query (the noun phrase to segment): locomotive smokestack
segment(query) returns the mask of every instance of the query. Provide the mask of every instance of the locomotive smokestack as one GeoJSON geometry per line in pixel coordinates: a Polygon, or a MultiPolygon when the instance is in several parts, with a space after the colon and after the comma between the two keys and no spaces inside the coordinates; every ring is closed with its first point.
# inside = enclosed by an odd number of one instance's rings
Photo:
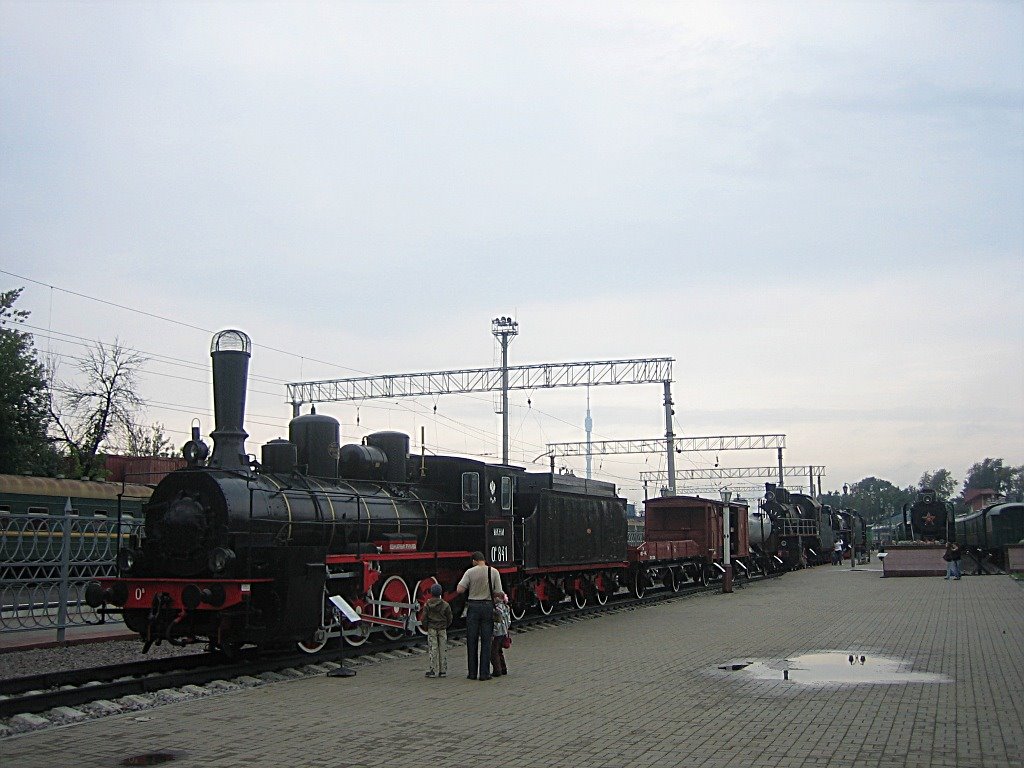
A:
{"type": "Polygon", "coordinates": [[[215,335],[211,343],[215,414],[215,430],[210,434],[215,442],[209,466],[234,470],[245,469],[247,465],[244,442],[248,436],[243,427],[248,365],[251,354],[251,340],[246,334],[238,330],[224,330],[215,335]]]}

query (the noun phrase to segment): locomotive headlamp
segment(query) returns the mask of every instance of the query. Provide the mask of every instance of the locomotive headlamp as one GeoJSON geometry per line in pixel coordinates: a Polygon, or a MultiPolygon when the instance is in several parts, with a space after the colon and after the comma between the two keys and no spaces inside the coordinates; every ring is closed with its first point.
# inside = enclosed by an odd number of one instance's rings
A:
{"type": "Polygon", "coordinates": [[[217,547],[212,550],[208,557],[208,566],[210,571],[214,573],[221,573],[235,559],[235,555],[232,550],[222,547],[217,547]]]}

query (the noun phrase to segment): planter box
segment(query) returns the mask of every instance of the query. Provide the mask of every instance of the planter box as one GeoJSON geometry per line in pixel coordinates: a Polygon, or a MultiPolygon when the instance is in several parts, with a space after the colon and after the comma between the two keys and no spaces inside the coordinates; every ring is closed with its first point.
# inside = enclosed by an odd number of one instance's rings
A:
{"type": "Polygon", "coordinates": [[[946,565],[942,558],[946,546],[939,544],[933,545],[893,545],[886,548],[886,556],[883,561],[883,577],[932,576],[944,576],[946,572],[946,565]]]}
{"type": "Polygon", "coordinates": [[[1007,545],[1007,570],[1012,573],[1019,573],[1024,572],[1024,544],[1007,545]]]}

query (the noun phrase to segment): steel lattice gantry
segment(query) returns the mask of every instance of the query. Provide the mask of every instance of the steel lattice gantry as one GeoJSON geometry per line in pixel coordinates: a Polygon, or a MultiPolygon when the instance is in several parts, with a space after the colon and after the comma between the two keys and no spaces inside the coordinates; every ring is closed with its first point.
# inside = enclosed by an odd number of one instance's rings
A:
{"type": "MultiPolygon", "coordinates": [[[[715,451],[734,450],[785,449],[785,435],[746,435],[730,436],[680,437],[674,438],[673,443],[675,451],[715,451]]],[[[589,444],[590,455],[658,453],[665,450],[666,442],[664,438],[594,441],[589,444]]],[[[546,443],[547,453],[558,456],[582,456],[587,454],[588,446],[587,442],[546,443]]]]}
{"type": "MultiPolygon", "coordinates": [[[[807,477],[811,494],[813,495],[816,477],[820,495],[821,478],[825,475],[826,467],[813,465],[784,467],[780,466],[745,467],[731,468],[726,467],[700,468],[676,471],[676,479],[683,482],[704,480],[717,481],[728,479],[768,478],[773,479],[778,478],[781,485],[783,477],[807,477]]],[[[667,471],[644,471],[640,473],[642,482],[664,482],[667,478],[667,471]]],[[[686,488],[692,490],[692,485],[686,488]]],[[[735,491],[737,486],[732,486],[735,491]]]]}
{"type": "MultiPolygon", "coordinates": [[[[661,450],[672,444],[674,437],[671,426],[672,410],[671,387],[673,358],[666,357],[510,366],[360,377],[286,384],[288,397],[293,409],[293,417],[298,415],[302,404],[405,397],[430,396],[477,392],[493,392],[568,387],[658,383],[663,384],[666,421],[666,438],[660,441],[661,450]]],[[[668,450],[668,465],[674,476],[674,458],[668,450]]],[[[507,433],[502,435],[504,447],[508,444],[507,433]]],[[[503,461],[507,463],[507,455],[503,455],[503,461]]]]}
{"type": "MultiPolygon", "coordinates": [[[[679,495],[709,495],[714,498],[718,498],[721,488],[709,485],[682,485],[678,490],[679,495]]],[[[728,487],[734,492],[734,500],[751,496],[759,498],[764,494],[764,487],[752,484],[732,484],[728,487]]],[[[803,486],[787,486],[791,491],[802,492],[803,486]]]]}
{"type": "MultiPolygon", "coordinates": [[[[717,468],[700,468],[676,471],[676,480],[711,480],[757,478],[774,478],[779,476],[779,468],[775,466],[761,466],[763,467],[717,468]]],[[[789,466],[783,468],[783,476],[788,477],[819,477],[825,474],[825,466],[809,466],[789,466]]],[[[667,480],[667,471],[642,471],[640,479],[654,482],[667,480]]]]}
{"type": "MultiPolygon", "coordinates": [[[[661,474],[667,480],[670,493],[676,494],[676,479],[683,476],[674,469],[674,453],[679,452],[776,449],[778,453],[778,475],[782,485],[782,452],[785,447],[785,434],[773,434],[720,436],[704,436],[680,438],[671,437],[671,432],[667,429],[666,438],[580,442],[552,443],[546,445],[546,454],[565,456],[656,453],[664,450],[668,455],[667,471],[661,474]]],[[[666,403],[670,399],[666,391],[666,403]]]]}
{"type": "MultiPolygon", "coordinates": [[[[286,384],[294,415],[303,403],[338,402],[371,399],[441,395],[462,393],[502,391],[502,367],[484,368],[360,377],[286,384]]],[[[508,389],[513,390],[671,382],[673,357],[619,360],[508,366],[508,389]]]]}

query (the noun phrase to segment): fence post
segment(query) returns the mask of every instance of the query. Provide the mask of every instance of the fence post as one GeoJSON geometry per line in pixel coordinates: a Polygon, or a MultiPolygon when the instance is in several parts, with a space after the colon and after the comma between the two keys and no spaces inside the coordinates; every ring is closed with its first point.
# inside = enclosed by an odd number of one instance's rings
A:
{"type": "Polygon", "coordinates": [[[62,526],[61,557],[60,578],[58,600],[59,604],[58,613],[57,641],[62,643],[65,639],[68,612],[69,582],[71,535],[71,513],[73,508],[71,499],[68,497],[65,505],[62,526]]]}

